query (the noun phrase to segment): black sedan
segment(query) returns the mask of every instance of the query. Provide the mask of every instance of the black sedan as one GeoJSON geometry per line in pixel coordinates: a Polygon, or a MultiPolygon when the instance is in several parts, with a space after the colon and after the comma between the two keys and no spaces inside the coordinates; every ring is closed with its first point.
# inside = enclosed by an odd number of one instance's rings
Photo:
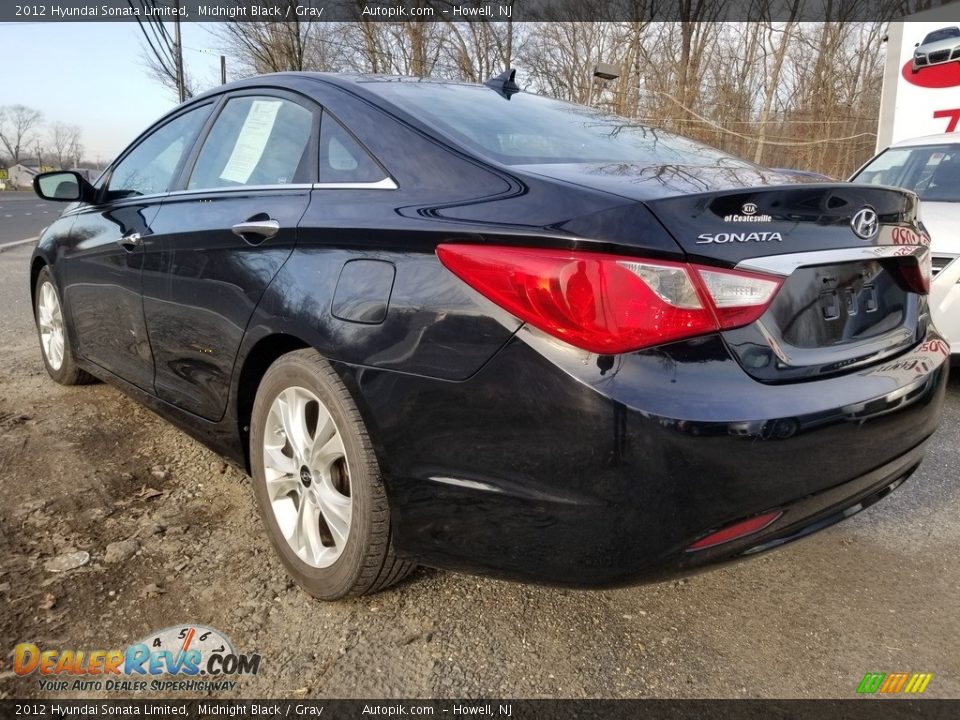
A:
{"type": "Polygon", "coordinates": [[[40,239],[29,272],[44,362],[52,378],[65,385],[105,379],[249,470],[266,530],[291,575],[309,592],[326,599],[380,590],[409,574],[415,563],[515,579],[595,587],[656,580],[771,549],[843,519],[887,495],[916,469],[939,417],[948,371],[946,347],[929,318],[930,256],[913,193],[879,186],[801,183],[689,140],[594,110],[520,92],[510,72],[481,86],[393,77],[292,73],[253,78],[219,88],[179,107],[142,134],[93,185],[68,172],[41,174],[34,184],[41,197],[72,202],[40,239]]]}

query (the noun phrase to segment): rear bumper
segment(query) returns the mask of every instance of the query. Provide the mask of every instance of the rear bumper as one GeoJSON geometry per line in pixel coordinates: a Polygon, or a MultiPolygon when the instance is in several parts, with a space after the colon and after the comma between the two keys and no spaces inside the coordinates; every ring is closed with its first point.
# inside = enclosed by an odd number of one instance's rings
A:
{"type": "Polygon", "coordinates": [[[473,377],[463,382],[445,382],[409,375],[339,366],[359,401],[376,443],[387,478],[397,551],[429,565],[508,578],[577,586],[607,586],[657,580],[766,550],[831,524],[876,501],[905,479],[919,464],[924,443],[937,426],[949,368],[942,344],[933,330],[925,343],[894,360],[841,377],[783,385],[765,385],[750,379],[730,356],[720,337],[713,336],[613,358],[582,353],[525,328],[473,377]],[[778,520],[754,536],[691,553],[685,549],[711,531],[771,509],[784,511],[778,520]]]}

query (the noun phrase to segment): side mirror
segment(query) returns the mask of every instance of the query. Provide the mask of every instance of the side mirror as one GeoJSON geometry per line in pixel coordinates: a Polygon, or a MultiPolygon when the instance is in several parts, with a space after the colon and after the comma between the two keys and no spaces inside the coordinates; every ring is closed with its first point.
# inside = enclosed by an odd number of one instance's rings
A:
{"type": "Polygon", "coordinates": [[[55,201],[68,202],[92,199],[94,192],[94,188],[81,174],[71,171],[57,171],[38,174],[33,179],[33,187],[36,194],[42,199],[55,201]]]}
{"type": "Polygon", "coordinates": [[[919,47],[920,45],[920,43],[916,43],[915,46],[915,47],[919,47]]]}

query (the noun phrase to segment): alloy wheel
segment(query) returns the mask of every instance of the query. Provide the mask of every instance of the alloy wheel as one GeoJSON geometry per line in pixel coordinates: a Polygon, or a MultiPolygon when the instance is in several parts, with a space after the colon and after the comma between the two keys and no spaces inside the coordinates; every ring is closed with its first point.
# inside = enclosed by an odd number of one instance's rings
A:
{"type": "Polygon", "coordinates": [[[64,332],[61,305],[55,288],[50,281],[43,283],[40,289],[37,310],[37,315],[42,347],[46,358],[53,370],[59,370],[62,365],[64,357],[64,332]]]}
{"type": "Polygon", "coordinates": [[[264,430],[263,453],[266,487],[270,504],[281,533],[298,557],[312,567],[322,568],[331,566],[342,554],[349,536],[353,506],[350,487],[350,475],[341,434],[329,410],[313,392],[302,387],[289,387],[279,393],[271,405],[264,430]]]}

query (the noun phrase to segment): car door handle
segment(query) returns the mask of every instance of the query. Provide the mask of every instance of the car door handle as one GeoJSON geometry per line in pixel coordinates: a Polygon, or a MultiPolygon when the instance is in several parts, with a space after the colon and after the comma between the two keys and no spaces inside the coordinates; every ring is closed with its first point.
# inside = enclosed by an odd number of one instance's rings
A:
{"type": "Polygon", "coordinates": [[[236,224],[232,228],[233,233],[245,239],[249,239],[248,236],[256,236],[262,239],[272,238],[280,230],[280,225],[278,221],[270,219],[268,220],[250,220],[236,224]]]}
{"type": "Polygon", "coordinates": [[[121,246],[128,250],[132,250],[142,245],[142,239],[140,234],[136,232],[121,237],[117,241],[121,246]]]}

